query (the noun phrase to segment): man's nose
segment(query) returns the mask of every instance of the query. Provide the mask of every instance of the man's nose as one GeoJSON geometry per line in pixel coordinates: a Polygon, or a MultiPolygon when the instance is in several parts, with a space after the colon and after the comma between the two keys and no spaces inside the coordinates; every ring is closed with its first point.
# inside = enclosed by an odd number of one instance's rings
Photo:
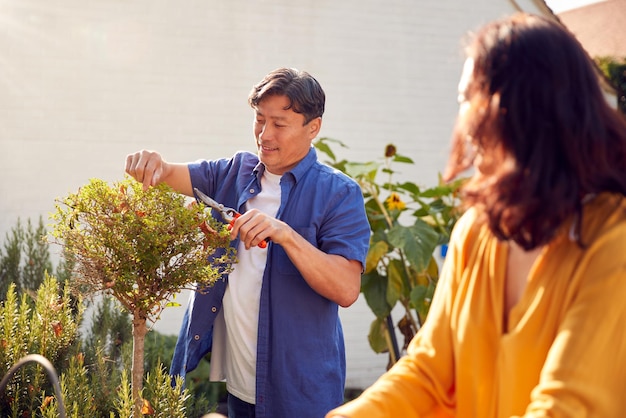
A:
{"type": "Polygon", "coordinates": [[[261,130],[259,134],[259,139],[266,140],[272,139],[273,131],[267,123],[261,130]]]}

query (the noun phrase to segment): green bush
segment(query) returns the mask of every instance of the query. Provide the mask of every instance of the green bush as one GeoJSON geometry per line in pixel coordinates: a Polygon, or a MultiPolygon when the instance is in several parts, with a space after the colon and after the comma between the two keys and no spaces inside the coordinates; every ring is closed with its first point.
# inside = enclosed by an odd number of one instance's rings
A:
{"type": "MultiPolygon", "coordinates": [[[[36,353],[46,357],[59,371],[76,341],[80,312],[76,313],[73,309],[69,292],[60,289],[58,281],[47,275],[35,296],[34,309],[28,299],[32,296],[25,294],[18,297],[15,284],[10,284],[6,295],[6,299],[0,306],[0,373],[3,377],[12,366],[27,354],[36,353]]],[[[40,366],[28,365],[20,369],[9,382],[5,391],[0,394],[0,409],[2,416],[13,417],[33,416],[33,412],[40,404],[42,393],[52,393],[52,388],[40,366]]]]}
{"type": "Polygon", "coordinates": [[[147,320],[155,320],[163,308],[171,304],[172,296],[182,290],[208,287],[230,270],[235,259],[235,251],[230,245],[230,235],[226,225],[214,219],[204,206],[185,204],[185,197],[175,192],[166,183],[144,189],[142,185],[129,177],[111,185],[100,179],[93,179],[77,191],[59,200],[53,218],[56,222],[53,229],[54,237],[74,263],[74,273],[70,282],[75,294],[82,296],[105,294],[114,297],[131,316],[133,344],[131,370],[132,394],[135,405],[133,416],[139,417],[142,406],[141,395],[144,377],[145,338],[148,332],[147,320]],[[212,263],[207,263],[207,258],[216,257],[212,263]]]}
{"type": "Polygon", "coordinates": [[[17,225],[6,234],[4,245],[0,250],[0,300],[4,300],[11,283],[15,286],[17,293],[36,290],[42,284],[46,271],[52,273],[52,266],[49,253],[49,247],[42,238],[47,234],[41,216],[37,228],[32,224],[30,218],[24,226],[19,218],[17,221],[17,225]]]}
{"type": "MultiPolygon", "coordinates": [[[[4,376],[12,366],[29,353],[38,353],[49,359],[60,374],[61,390],[68,417],[113,417],[128,418],[133,407],[129,378],[131,341],[126,341],[119,350],[109,351],[111,358],[104,354],[104,346],[99,348],[93,357],[91,364],[85,362],[85,356],[80,350],[78,323],[82,310],[77,316],[71,305],[71,299],[66,287],[62,289],[56,279],[48,276],[35,294],[35,307],[31,309],[27,293],[18,298],[14,284],[9,287],[6,300],[0,304],[0,373],[4,376]]],[[[205,394],[193,392],[194,384],[183,390],[181,379],[175,379],[175,386],[159,358],[164,357],[170,358],[176,338],[154,332],[154,337],[149,333],[146,346],[150,355],[146,357],[148,371],[142,395],[145,411],[154,411],[152,416],[196,418],[210,411],[210,406],[205,394]],[[160,352],[159,347],[166,347],[160,352]]],[[[57,401],[54,397],[51,385],[40,366],[30,364],[21,368],[10,381],[6,389],[0,396],[0,416],[5,417],[57,417],[57,401]]],[[[102,310],[112,309],[110,303],[104,303],[94,318],[102,317],[102,310]]]]}
{"type": "MultiPolygon", "coordinates": [[[[112,297],[104,297],[95,304],[91,320],[81,336],[80,327],[84,313],[84,303],[71,297],[65,279],[59,280],[46,274],[52,265],[46,243],[42,239],[46,232],[42,222],[35,230],[29,220],[25,226],[20,221],[7,236],[0,257],[0,271],[5,273],[2,283],[8,282],[0,306],[0,376],[4,376],[11,367],[27,354],[38,353],[49,359],[59,374],[67,416],[96,418],[129,417],[131,408],[129,379],[132,345],[130,317],[112,297]],[[22,277],[28,277],[26,264],[41,267],[32,270],[34,280],[22,281],[22,277]],[[34,262],[25,263],[29,258],[34,262]]],[[[206,396],[214,396],[203,384],[194,384],[190,379],[186,390],[170,386],[170,380],[166,373],[176,340],[176,336],[166,336],[152,330],[147,336],[145,365],[147,370],[145,392],[146,400],[159,416],[182,416],[197,418],[215,408],[217,402],[210,403],[206,396]],[[170,412],[175,406],[180,409],[174,413],[170,412]]],[[[56,400],[48,378],[39,365],[29,363],[19,370],[0,394],[0,417],[58,417],[56,400]]],[[[203,365],[198,371],[204,373],[197,379],[204,381],[209,366],[203,365]]],[[[58,272],[66,272],[67,264],[62,260],[57,268],[58,272]]]]}
{"type": "Polygon", "coordinates": [[[612,57],[597,57],[595,61],[616,90],[617,94],[617,103],[619,111],[626,116],[626,57],[619,59],[612,57]]]}

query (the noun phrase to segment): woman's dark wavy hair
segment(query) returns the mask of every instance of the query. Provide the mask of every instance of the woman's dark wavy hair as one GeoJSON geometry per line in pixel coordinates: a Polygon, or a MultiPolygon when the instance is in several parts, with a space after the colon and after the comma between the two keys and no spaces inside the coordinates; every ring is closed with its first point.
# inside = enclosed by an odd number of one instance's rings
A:
{"type": "Polygon", "coordinates": [[[469,103],[469,112],[458,121],[453,137],[452,148],[445,178],[451,179],[472,166],[474,156],[471,149],[481,149],[486,156],[498,146],[515,161],[513,167],[503,168],[488,176],[474,176],[464,188],[464,201],[467,206],[476,205],[484,209],[491,231],[501,239],[511,239],[527,250],[548,243],[568,219],[580,219],[582,215],[582,201],[585,196],[607,191],[626,195],[626,122],[623,116],[609,106],[599,84],[599,75],[591,59],[572,34],[558,23],[541,17],[525,14],[517,14],[488,24],[478,31],[466,52],[474,61],[473,75],[465,95],[469,103]]]}
{"type": "Polygon", "coordinates": [[[293,111],[304,115],[305,120],[304,125],[308,124],[312,120],[323,115],[325,104],[325,93],[316,79],[306,72],[291,68],[278,68],[267,75],[257,84],[252,88],[247,102],[255,109],[264,98],[275,95],[284,95],[289,99],[290,103],[285,109],[293,109],[293,111]]]}

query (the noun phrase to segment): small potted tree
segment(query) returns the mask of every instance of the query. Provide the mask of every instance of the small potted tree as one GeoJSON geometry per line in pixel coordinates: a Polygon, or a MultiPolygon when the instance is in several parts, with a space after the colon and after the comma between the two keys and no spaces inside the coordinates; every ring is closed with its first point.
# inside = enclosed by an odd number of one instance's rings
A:
{"type": "Polygon", "coordinates": [[[229,232],[225,226],[212,218],[203,205],[186,204],[185,197],[176,193],[164,184],[144,190],[141,184],[127,178],[110,186],[104,180],[92,179],[88,184],[58,201],[52,219],[56,221],[52,233],[54,240],[63,246],[65,255],[74,267],[70,284],[72,291],[84,297],[106,292],[116,298],[132,317],[133,341],[132,377],[131,382],[136,417],[141,416],[144,369],[144,342],[148,329],[148,321],[155,321],[166,306],[175,304],[171,298],[184,289],[201,289],[209,287],[225,273],[229,272],[235,259],[234,249],[230,247],[229,232]]]}

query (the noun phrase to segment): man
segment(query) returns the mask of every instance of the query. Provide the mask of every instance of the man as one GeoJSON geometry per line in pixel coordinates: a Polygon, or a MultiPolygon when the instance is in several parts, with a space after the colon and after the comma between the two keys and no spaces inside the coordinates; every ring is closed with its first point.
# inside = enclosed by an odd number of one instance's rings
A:
{"type": "Polygon", "coordinates": [[[229,418],[252,417],[318,417],[342,403],[345,378],[345,354],[342,330],[338,315],[338,306],[348,307],[357,299],[360,289],[360,276],[364,267],[370,233],[361,191],[357,183],[341,173],[319,162],[312,141],[320,131],[326,96],[319,84],[309,73],[282,67],[271,72],[252,89],[248,100],[255,113],[254,130],[258,155],[240,151],[231,158],[185,164],[168,163],[157,152],[143,151],[127,156],[126,171],[146,187],[164,182],[179,192],[192,197],[194,186],[217,201],[242,213],[233,226],[231,233],[239,261],[226,280],[217,282],[207,293],[196,292],[192,297],[184,317],[170,373],[184,375],[195,368],[202,357],[211,350],[211,379],[227,381],[229,418]],[[271,240],[265,249],[257,245],[266,239],[271,240]]]}

